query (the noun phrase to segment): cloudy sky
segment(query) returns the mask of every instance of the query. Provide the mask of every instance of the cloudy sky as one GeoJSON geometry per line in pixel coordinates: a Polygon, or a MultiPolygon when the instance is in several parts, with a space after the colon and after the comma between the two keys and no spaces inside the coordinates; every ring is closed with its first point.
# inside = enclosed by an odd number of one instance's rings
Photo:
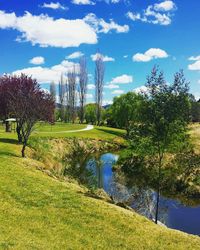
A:
{"type": "Polygon", "coordinates": [[[43,88],[48,88],[49,82],[53,81],[58,82],[61,74],[69,71],[79,60],[80,56],[85,55],[87,58],[89,75],[88,102],[92,102],[94,98],[94,62],[98,51],[103,55],[106,67],[105,78],[104,103],[110,103],[113,97],[134,89],[138,90],[144,86],[146,77],[156,63],[165,73],[167,82],[172,82],[173,74],[180,69],[184,69],[186,76],[191,83],[191,92],[200,99],[200,0],[176,0],[172,1],[152,0],[57,0],[53,1],[45,0],[0,0],[0,73],[12,73],[19,74],[23,72],[36,78],[41,84],[43,88]]]}

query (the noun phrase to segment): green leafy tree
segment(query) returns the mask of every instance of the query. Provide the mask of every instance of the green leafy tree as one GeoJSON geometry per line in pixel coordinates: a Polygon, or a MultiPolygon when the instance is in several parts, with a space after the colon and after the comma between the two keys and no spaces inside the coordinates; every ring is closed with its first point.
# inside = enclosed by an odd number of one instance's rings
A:
{"type": "Polygon", "coordinates": [[[122,95],[119,97],[115,97],[112,105],[109,110],[110,116],[109,115],[110,121],[111,123],[116,124],[117,127],[126,129],[127,133],[128,136],[132,125],[132,124],[138,120],[138,116],[140,112],[143,96],[139,94],[137,94],[133,92],[129,92],[126,94],[122,95]]]}
{"type": "Polygon", "coordinates": [[[152,167],[157,167],[157,192],[156,205],[155,224],[158,220],[159,205],[162,176],[162,169],[164,164],[164,160],[167,154],[172,153],[183,152],[188,144],[187,127],[189,120],[190,102],[188,93],[189,85],[184,76],[183,71],[176,73],[174,77],[174,81],[172,85],[166,84],[163,73],[159,71],[158,67],[154,67],[151,73],[147,78],[147,82],[146,86],[148,91],[144,96],[143,104],[140,113],[139,122],[134,124],[130,133],[130,137],[132,148],[137,154],[148,157],[152,167]]]}
{"type": "Polygon", "coordinates": [[[95,124],[97,120],[96,115],[96,104],[92,103],[88,104],[85,106],[85,118],[87,123],[95,124]]]}

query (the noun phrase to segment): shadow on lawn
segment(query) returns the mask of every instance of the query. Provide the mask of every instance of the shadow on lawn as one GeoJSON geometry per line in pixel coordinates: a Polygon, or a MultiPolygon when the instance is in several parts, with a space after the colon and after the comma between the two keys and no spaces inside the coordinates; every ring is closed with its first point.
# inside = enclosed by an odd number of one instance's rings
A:
{"type": "Polygon", "coordinates": [[[96,128],[96,129],[106,133],[115,135],[121,137],[125,137],[126,133],[124,132],[118,131],[114,131],[111,129],[105,129],[98,127],[100,128],[96,128]]]}
{"type": "MultiPolygon", "coordinates": [[[[13,152],[9,149],[6,148],[6,145],[5,147],[5,149],[3,145],[3,147],[1,147],[0,154],[0,156],[10,156],[19,157],[19,155],[14,152],[13,152]]],[[[0,138],[0,143],[10,144],[15,145],[19,145],[18,140],[14,139],[6,138],[0,138]]]]}
{"type": "Polygon", "coordinates": [[[18,140],[16,139],[4,138],[0,138],[0,142],[5,143],[19,145],[18,140]]]}

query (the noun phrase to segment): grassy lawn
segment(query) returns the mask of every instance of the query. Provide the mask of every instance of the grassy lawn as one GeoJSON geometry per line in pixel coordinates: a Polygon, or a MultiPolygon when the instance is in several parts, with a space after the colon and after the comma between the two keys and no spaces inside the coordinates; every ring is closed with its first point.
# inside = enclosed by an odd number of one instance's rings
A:
{"type": "MultiPolygon", "coordinates": [[[[83,131],[72,133],[70,133],[70,130],[79,130],[85,128],[86,128],[87,124],[74,124],[60,123],[56,123],[56,124],[52,126],[48,124],[37,124],[31,136],[32,137],[43,137],[64,138],[70,137],[87,138],[105,140],[114,140],[114,139],[123,141],[123,138],[125,134],[125,130],[112,128],[105,127],[101,126],[102,127],[95,126],[94,129],[87,131],[83,131]]],[[[5,133],[5,129],[1,124],[0,126],[0,138],[5,138],[3,137],[9,138],[16,139],[16,133],[5,133]]]]}
{"type": "Polygon", "coordinates": [[[58,122],[57,122],[53,125],[49,125],[51,124],[45,123],[37,124],[35,127],[35,132],[51,132],[49,133],[58,132],[74,130],[79,130],[85,128],[86,128],[87,125],[85,124],[73,124],[58,122]]]}
{"type": "Polygon", "coordinates": [[[191,136],[192,142],[195,146],[195,149],[196,153],[200,154],[200,125],[199,123],[195,123],[191,125],[190,124],[190,128],[189,132],[191,136]]]}
{"type": "MultiPolygon", "coordinates": [[[[74,184],[61,182],[46,175],[35,168],[42,163],[29,159],[22,159],[20,156],[20,147],[14,139],[16,135],[10,134],[0,133],[0,249],[109,249],[170,249],[174,250],[181,249],[200,249],[200,238],[189,235],[178,231],[172,230],[156,225],[145,218],[137,214],[97,199],[91,198],[87,196],[84,189],[74,184]]],[[[75,136],[113,140],[115,138],[120,138],[124,131],[101,127],[96,129],[96,126],[94,130],[76,133],[75,136]]],[[[73,136],[69,135],[65,134],[65,136],[73,136]]]]}

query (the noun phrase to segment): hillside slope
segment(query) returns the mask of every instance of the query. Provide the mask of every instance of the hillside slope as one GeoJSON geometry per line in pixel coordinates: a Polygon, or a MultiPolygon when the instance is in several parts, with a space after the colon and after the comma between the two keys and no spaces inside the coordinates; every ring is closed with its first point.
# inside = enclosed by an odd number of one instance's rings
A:
{"type": "MultiPolygon", "coordinates": [[[[29,159],[21,159],[20,154],[21,146],[17,144],[16,135],[12,134],[6,134],[0,131],[0,249],[109,249],[150,249],[154,250],[159,249],[170,249],[174,250],[183,249],[188,249],[196,250],[200,249],[200,238],[177,231],[158,226],[141,216],[137,214],[97,199],[86,196],[84,189],[74,184],[61,182],[36,169],[39,167],[43,167],[43,163],[29,159]]],[[[120,138],[116,138],[117,130],[106,129],[99,130],[95,129],[89,133],[76,134],[76,136],[94,138],[120,140],[120,138]]]]}
{"type": "Polygon", "coordinates": [[[136,214],[110,204],[85,196],[80,187],[73,184],[60,182],[50,177],[39,171],[34,169],[33,165],[38,163],[28,159],[22,159],[17,156],[2,154],[0,164],[0,249],[7,249],[11,248],[16,249],[155,249],[200,249],[200,239],[183,233],[158,226],[144,218],[136,214]]]}

